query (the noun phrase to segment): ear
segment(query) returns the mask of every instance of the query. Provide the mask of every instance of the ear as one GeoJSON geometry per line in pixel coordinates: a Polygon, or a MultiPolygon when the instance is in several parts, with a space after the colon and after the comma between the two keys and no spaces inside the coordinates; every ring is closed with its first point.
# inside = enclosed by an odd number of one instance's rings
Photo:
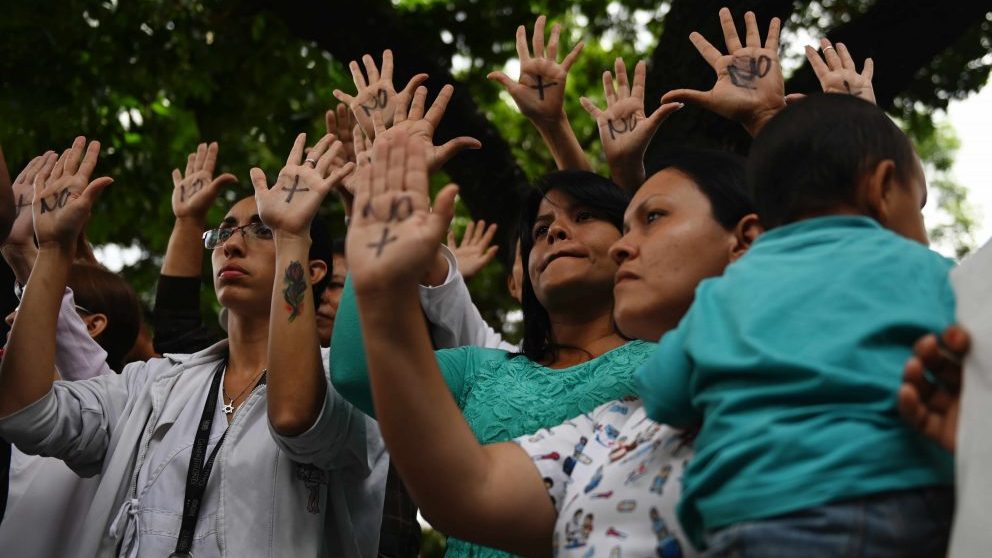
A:
{"type": "Polygon", "coordinates": [[[310,284],[312,285],[321,281],[327,273],[328,269],[326,262],[322,260],[309,260],[310,280],[310,284]]]}
{"type": "Polygon", "coordinates": [[[108,320],[106,314],[97,313],[93,314],[89,314],[82,316],[82,318],[87,327],[87,331],[91,338],[96,338],[105,330],[108,324],[108,320]]]}
{"type": "Polygon", "coordinates": [[[887,159],[879,162],[872,168],[862,175],[858,185],[864,208],[867,210],[867,214],[885,226],[890,214],[891,193],[893,189],[900,186],[896,183],[896,167],[894,161],[887,159]]]}
{"type": "Polygon", "coordinates": [[[522,286],[517,284],[514,274],[512,272],[507,275],[506,282],[507,288],[511,297],[519,303],[523,302],[522,301],[522,286]]]}
{"type": "Polygon", "coordinates": [[[765,230],[758,217],[754,212],[741,218],[734,229],[734,241],[730,253],[730,262],[734,262],[746,253],[752,244],[765,230]]]}

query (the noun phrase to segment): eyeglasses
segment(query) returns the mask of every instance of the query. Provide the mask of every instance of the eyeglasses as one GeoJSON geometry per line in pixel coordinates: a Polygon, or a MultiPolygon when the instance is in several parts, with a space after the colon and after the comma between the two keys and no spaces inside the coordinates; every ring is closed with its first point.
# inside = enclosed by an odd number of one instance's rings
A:
{"type": "Polygon", "coordinates": [[[236,232],[240,231],[244,239],[251,238],[266,240],[270,240],[274,237],[271,229],[259,222],[252,222],[245,225],[234,227],[223,227],[206,231],[202,236],[205,249],[210,250],[222,245],[236,232]]]}

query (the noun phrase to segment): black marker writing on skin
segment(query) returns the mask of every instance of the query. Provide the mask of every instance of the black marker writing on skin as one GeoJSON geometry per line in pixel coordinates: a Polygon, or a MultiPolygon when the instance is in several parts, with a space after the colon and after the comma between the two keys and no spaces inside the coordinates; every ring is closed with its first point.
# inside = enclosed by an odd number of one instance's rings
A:
{"type": "Polygon", "coordinates": [[[290,203],[296,192],[304,192],[309,191],[309,188],[299,188],[298,185],[299,179],[299,175],[294,177],[294,181],[291,187],[288,188],[284,186],[282,189],[287,192],[287,196],[285,200],[286,203],[290,203]]]}
{"type": "Polygon", "coordinates": [[[188,188],[184,185],[180,185],[181,202],[184,202],[203,189],[203,179],[196,179],[188,188]]]}
{"type": "Polygon", "coordinates": [[[538,75],[536,78],[536,85],[529,86],[529,87],[538,91],[539,95],[539,100],[543,101],[545,98],[545,89],[558,85],[558,82],[553,82],[545,83],[542,75],[538,75]]]}
{"type": "Polygon", "coordinates": [[[376,258],[380,257],[386,245],[399,239],[395,236],[389,236],[390,231],[388,225],[383,229],[381,238],[379,241],[370,243],[367,246],[376,250],[376,258]]]}
{"type": "Polygon", "coordinates": [[[610,133],[611,140],[616,140],[616,135],[620,135],[635,130],[637,123],[636,115],[631,115],[627,117],[616,119],[608,119],[608,129],[610,133]]]}
{"type": "Polygon", "coordinates": [[[57,193],[52,195],[52,202],[50,206],[44,197],[41,200],[41,212],[42,214],[54,211],[65,206],[71,194],[67,187],[66,188],[57,193]]]}
{"type": "MultiPolygon", "coordinates": [[[[400,222],[405,220],[411,216],[414,210],[412,199],[408,197],[399,197],[391,200],[388,218],[384,219],[386,223],[395,222],[400,222]]],[[[383,220],[379,216],[375,214],[371,201],[368,201],[362,209],[362,215],[366,218],[373,215],[377,220],[383,220]]]]}
{"type": "Polygon", "coordinates": [[[771,71],[772,61],[768,56],[762,55],[758,58],[747,56],[733,57],[733,63],[726,68],[733,84],[738,87],[750,89],[757,89],[755,82],[759,79],[764,77],[771,71]]]}
{"type": "Polygon", "coordinates": [[[375,110],[385,109],[388,101],[388,96],[386,90],[380,88],[368,104],[360,104],[361,107],[366,115],[370,117],[372,112],[375,110]]]}
{"type": "Polygon", "coordinates": [[[21,209],[25,207],[31,208],[31,204],[30,200],[26,202],[24,200],[24,195],[19,193],[17,204],[15,210],[15,216],[20,214],[21,209]]]}

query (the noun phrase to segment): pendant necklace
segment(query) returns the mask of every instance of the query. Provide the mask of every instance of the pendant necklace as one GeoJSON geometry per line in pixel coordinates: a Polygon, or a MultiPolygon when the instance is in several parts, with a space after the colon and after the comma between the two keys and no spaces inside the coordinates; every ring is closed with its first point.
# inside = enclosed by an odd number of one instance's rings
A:
{"type": "Polygon", "coordinates": [[[267,372],[267,369],[262,369],[260,373],[255,376],[242,390],[239,394],[232,398],[227,393],[226,388],[222,388],[223,395],[225,400],[222,410],[225,415],[231,415],[235,410],[235,401],[241,397],[251,388],[255,386],[258,379],[267,372]],[[229,398],[230,402],[225,401],[229,398]]]}

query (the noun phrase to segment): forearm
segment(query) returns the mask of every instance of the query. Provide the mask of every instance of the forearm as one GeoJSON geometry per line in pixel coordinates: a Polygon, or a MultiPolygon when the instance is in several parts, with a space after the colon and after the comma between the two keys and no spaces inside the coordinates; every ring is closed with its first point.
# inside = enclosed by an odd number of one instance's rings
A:
{"type": "Polygon", "coordinates": [[[22,285],[26,284],[33,268],[38,252],[37,248],[32,241],[30,244],[4,244],[0,249],[5,260],[13,272],[17,281],[22,285]]]}
{"type": "Polygon", "coordinates": [[[7,416],[39,400],[51,390],[54,374],[55,336],[58,313],[73,257],[72,248],[45,245],[40,251],[20,305],[0,367],[0,416],[7,416]]]}
{"type": "Polygon", "coordinates": [[[559,170],[593,170],[574,132],[566,115],[562,113],[561,117],[555,121],[547,122],[532,121],[552,155],[559,170]]]}
{"type": "Polygon", "coordinates": [[[298,237],[276,232],[276,275],[270,312],[267,392],[269,421],[276,432],[285,436],[293,436],[304,432],[312,426],[320,413],[326,395],[327,383],[320,355],[312,290],[310,282],[308,253],[311,241],[309,237],[298,237]]]}
{"type": "Polygon", "coordinates": [[[198,218],[177,218],[172,229],[161,269],[161,274],[180,277],[197,277],[201,275],[203,252],[203,245],[202,236],[205,226],[205,220],[198,218]]]}
{"type": "Polygon", "coordinates": [[[415,284],[386,293],[380,292],[358,297],[374,400],[381,430],[393,460],[415,500],[432,523],[451,534],[530,555],[547,555],[554,513],[537,471],[523,452],[507,445],[481,446],[461,414],[438,367],[421,313],[415,284]]]}
{"type": "Polygon", "coordinates": [[[631,160],[623,160],[609,161],[611,180],[620,187],[629,192],[635,192],[646,180],[644,163],[643,162],[643,154],[639,157],[631,160]]]}

